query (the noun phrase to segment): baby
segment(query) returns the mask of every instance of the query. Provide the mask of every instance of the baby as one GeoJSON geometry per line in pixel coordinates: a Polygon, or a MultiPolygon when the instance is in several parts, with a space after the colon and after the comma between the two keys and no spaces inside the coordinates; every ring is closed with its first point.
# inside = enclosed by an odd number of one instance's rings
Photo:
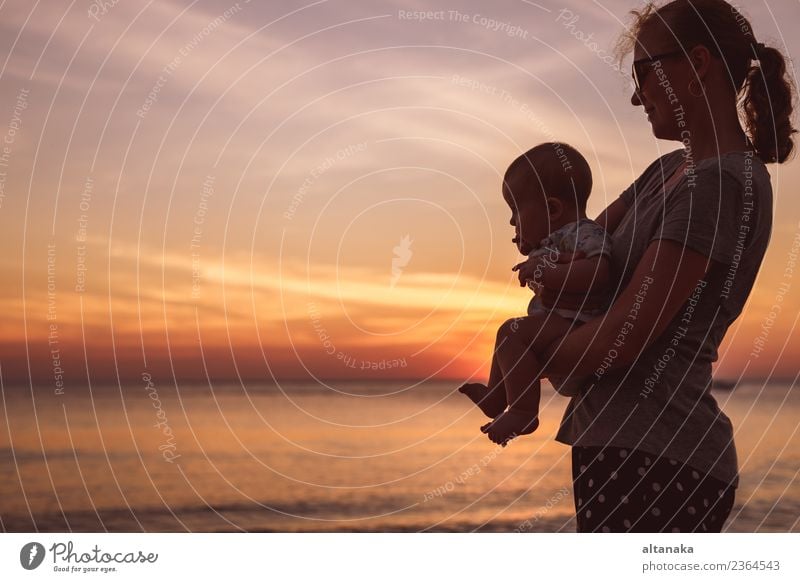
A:
{"type": "MultiPolygon", "coordinates": [[[[488,385],[469,383],[460,388],[492,421],[480,428],[493,442],[504,445],[515,436],[533,433],[539,425],[540,378],[545,364],[540,355],[553,342],[561,338],[577,326],[605,312],[610,300],[610,239],[603,227],[586,217],[586,205],[592,186],[592,176],[588,163],[577,150],[563,143],[544,143],[533,148],[515,160],[505,173],[502,194],[512,213],[511,222],[516,232],[513,242],[528,259],[512,268],[518,273],[521,286],[526,284],[537,293],[528,306],[528,316],[506,321],[498,330],[488,385]],[[545,306],[541,296],[545,290],[557,299],[552,307],[545,306]]],[[[573,396],[581,384],[581,379],[572,379],[562,383],[561,379],[549,378],[561,395],[573,396]]]]}

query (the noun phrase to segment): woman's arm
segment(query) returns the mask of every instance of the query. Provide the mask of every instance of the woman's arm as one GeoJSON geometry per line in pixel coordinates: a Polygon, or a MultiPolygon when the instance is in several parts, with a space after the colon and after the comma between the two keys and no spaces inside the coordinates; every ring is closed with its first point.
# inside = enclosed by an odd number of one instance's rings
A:
{"type": "Polygon", "coordinates": [[[583,294],[598,292],[607,288],[610,278],[610,266],[609,259],[603,255],[598,255],[591,258],[584,258],[584,252],[571,253],[571,258],[563,262],[553,263],[546,256],[529,258],[525,261],[514,266],[511,271],[517,271],[521,287],[525,286],[529,280],[541,286],[556,293],[583,294]]]}
{"type": "Polygon", "coordinates": [[[631,365],[647,346],[657,339],[684,304],[707,271],[711,263],[707,257],[670,240],[655,240],[650,243],[628,284],[604,316],[591,320],[563,338],[551,344],[542,357],[545,362],[545,373],[590,375],[609,359],[610,350],[617,351],[610,368],[614,368],[631,365]]]}
{"type": "Polygon", "coordinates": [[[543,270],[542,283],[544,287],[557,291],[563,291],[569,293],[595,293],[607,288],[610,280],[610,268],[609,259],[601,254],[594,257],[575,259],[567,263],[558,263],[546,265],[543,270]]]}
{"type": "Polygon", "coordinates": [[[628,207],[622,198],[618,198],[612,203],[597,217],[596,222],[602,226],[609,234],[613,234],[619,224],[628,210],[628,207]]]}

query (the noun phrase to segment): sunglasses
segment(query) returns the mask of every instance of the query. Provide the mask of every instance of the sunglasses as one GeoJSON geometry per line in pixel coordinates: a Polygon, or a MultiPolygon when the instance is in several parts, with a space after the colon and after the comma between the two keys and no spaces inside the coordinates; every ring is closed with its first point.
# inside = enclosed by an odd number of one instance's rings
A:
{"type": "Polygon", "coordinates": [[[641,59],[632,62],[632,70],[631,72],[633,80],[634,88],[637,93],[641,93],[641,88],[645,80],[647,75],[652,69],[652,64],[662,59],[684,55],[684,51],[680,50],[677,50],[641,59]]]}

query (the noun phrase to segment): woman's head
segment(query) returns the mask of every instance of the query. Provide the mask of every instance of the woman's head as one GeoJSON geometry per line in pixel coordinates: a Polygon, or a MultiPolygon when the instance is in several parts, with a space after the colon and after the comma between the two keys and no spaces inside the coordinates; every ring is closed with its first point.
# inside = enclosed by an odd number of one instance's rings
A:
{"type": "Polygon", "coordinates": [[[675,0],[659,7],[650,2],[641,10],[633,11],[634,21],[632,28],[620,41],[619,52],[622,57],[632,50],[634,54],[633,74],[639,85],[632,96],[632,104],[644,106],[656,137],[684,141],[686,121],[723,112],[737,118],[737,106],[741,111],[745,131],[755,147],[757,155],[765,162],[784,162],[793,150],[791,114],[793,106],[793,90],[786,78],[786,63],[780,51],[758,42],[747,19],[733,6],[723,0],[675,0]]]}
{"type": "Polygon", "coordinates": [[[512,212],[510,224],[515,227],[515,242],[522,254],[528,254],[551,232],[568,223],[584,217],[587,202],[592,186],[592,174],[587,161],[574,147],[558,142],[551,142],[537,145],[514,160],[506,171],[503,182],[503,195],[512,212]]]}

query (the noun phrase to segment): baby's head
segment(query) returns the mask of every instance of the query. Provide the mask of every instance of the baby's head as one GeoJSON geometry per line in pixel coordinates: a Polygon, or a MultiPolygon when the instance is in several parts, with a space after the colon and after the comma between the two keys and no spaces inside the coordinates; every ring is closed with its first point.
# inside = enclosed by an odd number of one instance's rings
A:
{"type": "Polygon", "coordinates": [[[585,217],[586,206],[592,185],[591,169],[584,157],[572,147],[562,143],[542,143],[514,160],[505,173],[503,184],[503,196],[512,211],[511,223],[516,229],[515,242],[522,254],[528,254],[539,245],[540,241],[554,231],[569,223],[585,217]]]}

